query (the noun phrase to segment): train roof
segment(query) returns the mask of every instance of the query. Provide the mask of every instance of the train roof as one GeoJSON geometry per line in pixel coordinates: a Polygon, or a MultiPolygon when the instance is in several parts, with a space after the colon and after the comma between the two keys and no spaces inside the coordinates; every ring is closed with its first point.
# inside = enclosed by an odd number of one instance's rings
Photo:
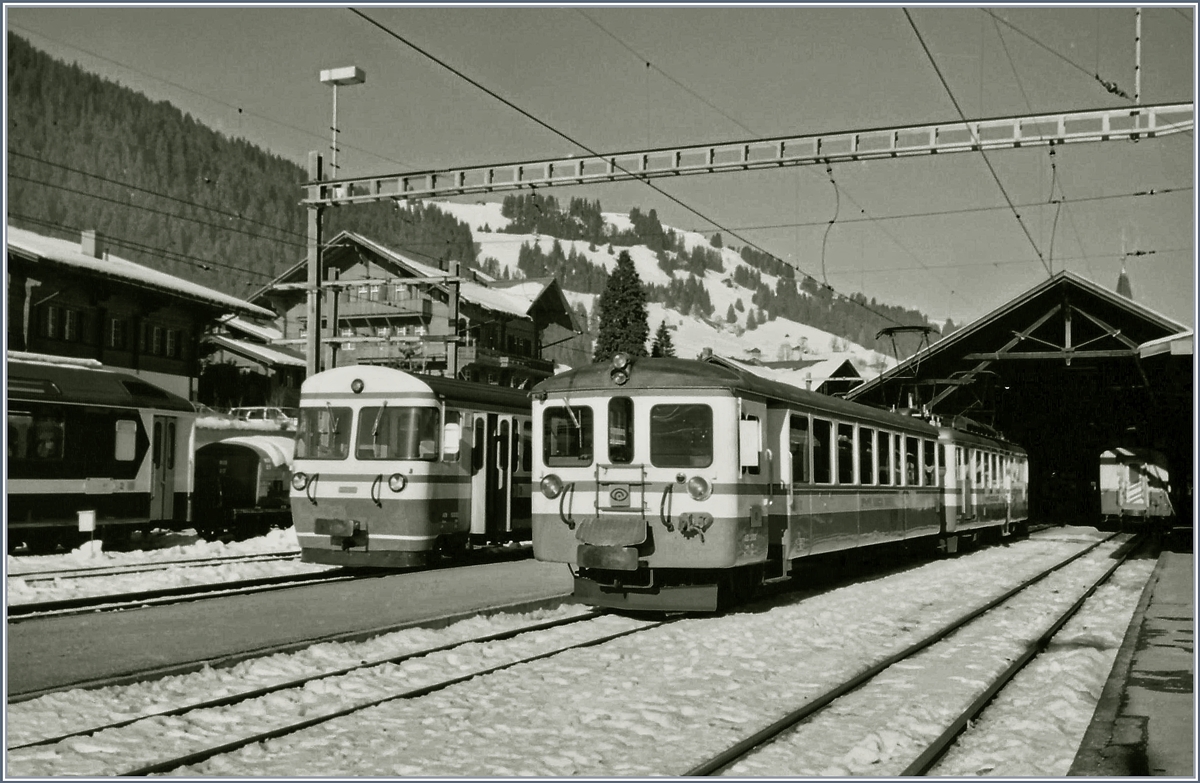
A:
{"type": "Polygon", "coordinates": [[[322,399],[348,399],[356,396],[350,386],[356,379],[363,382],[362,394],[371,397],[383,395],[427,396],[448,401],[515,409],[528,412],[531,407],[529,392],[500,386],[411,373],[392,368],[369,365],[348,365],[319,373],[305,380],[301,388],[301,402],[322,399]]]}
{"type": "Polygon", "coordinates": [[[49,401],[67,403],[142,408],[185,412],[195,415],[195,409],[188,400],[138,377],[113,371],[107,368],[22,360],[9,356],[7,363],[7,392],[9,401],[49,401]]]}
{"type": "Polygon", "coordinates": [[[231,447],[238,447],[250,449],[271,463],[271,467],[281,467],[290,466],[293,458],[295,442],[293,438],[277,435],[240,435],[230,437],[207,444],[197,449],[197,453],[207,451],[219,453],[231,447]]]}
{"type": "Polygon", "coordinates": [[[681,388],[710,389],[730,394],[742,392],[772,400],[800,405],[813,411],[871,422],[895,428],[935,435],[938,429],[923,420],[807,390],[729,366],[696,360],[642,357],[633,359],[629,368],[629,381],[623,386],[617,386],[610,376],[612,365],[608,363],[597,363],[557,375],[538,383],[533,390],[534,397],[551,393],[630,390],[669,390],[681,388]]]}

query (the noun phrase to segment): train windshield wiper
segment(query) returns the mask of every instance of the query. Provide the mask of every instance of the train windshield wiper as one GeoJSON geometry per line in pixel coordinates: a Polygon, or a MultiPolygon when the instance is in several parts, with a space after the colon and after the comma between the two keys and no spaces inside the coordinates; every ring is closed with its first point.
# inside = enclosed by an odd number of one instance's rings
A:
{"type": "Polygon", "coordinates": [[[373,445],[377,445],[377,437],[383,414],[387,406],[388,400],[384,399],[375,420],[372,432],[372,441],[373,445]]]}
{"type": "Polygon", "coordinates": [[[582,427],[580,422],[574,413],[568,398],[564,397],[564,402],[566,406],[566,411],[572,423],[577,430],[581,430],[582,427]]]}

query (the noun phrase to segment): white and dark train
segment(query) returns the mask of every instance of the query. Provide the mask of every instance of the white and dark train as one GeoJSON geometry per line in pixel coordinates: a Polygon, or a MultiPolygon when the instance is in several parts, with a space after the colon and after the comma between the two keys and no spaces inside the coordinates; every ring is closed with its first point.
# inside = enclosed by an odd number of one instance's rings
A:
{"type": "Polygon", "coordinates": [[[1163,521],[1176,515],[1170,497],[1169,472],[1165,456],[1151,449],[1116,448],[1104,452],[1100,455],[1099,474],[1100,513],[1104,522],[1131,523],[1163,521]]]}
{"type": "Polygon", "coordinates": [[[394,568],[426,565],[444,554],[458,555],[474,544],[530,540],[532,441],[529,393],[503,387],[412,374],[385,367],[358,365],[333,369],[311,376],[302,385],[290,496],[293,521],[304,561],[337,565],[394,568]]]}
{"type": "Polygon", "coordinates": [[[885,545],[930,545],[953,553],[964,539],[1010,535],[1026,526],[1028,468],[1025,450],[1009,442],[807,391],[717,363],[674,359],[632,359],[619,353],[610,364],[595,364],[546,379],[533,388],[533,543],[536,559],[570,565],[577,599],[592,605],[638,610],[712,610],[744,600],[762,584],[791,577],[817,556],[885,545]]]}
{"type": "Polygon", "coordinates": [[[125,540],[132,532],[161,527],[179,529],[189,526],[189,503],[192,487],[192,454],[195,413],[191,402],[140,378],[105,368],[97,362],[9,352],[7,366],[7,531],[9,552],[24,542],[31,552],[50,552],[60,545],[69,548],[92,535],[109,540],[125,540]],[[95,513],[95,532],[80,533],[80,511],[95,513]]]}

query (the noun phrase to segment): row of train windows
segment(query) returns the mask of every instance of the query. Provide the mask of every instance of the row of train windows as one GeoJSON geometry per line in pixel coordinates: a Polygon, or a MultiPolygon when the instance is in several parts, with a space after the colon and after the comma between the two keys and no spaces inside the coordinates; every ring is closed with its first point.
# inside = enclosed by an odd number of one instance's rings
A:
{"type": "Polygon", "coordinates": [[[792,414],[789,431],[789,448],[792,458],[792,480],[800,483],[914,486],[938,486],[937,451],[935,441],[846,423],[811,417],[792,414]]]}
{"type": "MultiPolygon", "coordinates": [[[[356,460],[375,461],[417,460],[422,461],[458,461],[458,452],[443,454],[440,409],[430,407],[382,405],[361,408],[358,413],[354,452],[356,460]]],[[[347,407],[301,407],[296,436],[295,457],[303,459],[344,460],[350,455],[352,410],[347,407]]],[[[510,463],[526,471],[532,470],[531,448],[532,426],[528,420],[521,423],[518,438],[510,438],[510,423],[507,419],[499,421],[494,437],[500,444],[509,443],[509,448],[497,448],[496,461],[500,468],[507,469],[510,463]]],[[[473,432],[472,471],[482,469],[485,457],[486,415],[476,415],[473,432]]],[[[460,411],[447,410],[445,417],[445,425],[461,425],[460,411]]]]}
{"type": "MultiPolygon", "coordinates": [[[[44,413],[10,410],[7,417],[7,455],[10,460],[50,463],[63,461],[70,445],[67,438],[68,429],[63,414],[55,412],[44,413]]],[[[113,459],[120,462],[133,461],[136,456],[137,423],[133,420],[117,419],[113,425],[113,459]]],[[[93,448],[99,433],[88,433],[93,448]]],[[[76,442],[74,449],[80,449],[81,444],[76,442]]]]}
{"type": "MultiPolygon", "coordinates": [[[[792,481],[804,483],[915,486],[938,486],[941,462],[935,441],[822,418],[792,414],[789,427],[789,449],[792,459],[792,481]]],[[[658,404],[649,409],[649,463],[657,467],[707,467],[713,462],[713,414],[710,406],[699,404],[658,404]]],[[[546,407],[543,416],[543,460],[550,467],[591,465],[594,455],[594,413],[590,406],[546,407]]],[[[607,459],[615,465],[634,461],[634,429],[633,400],[621,397],[609,401],[607,415],[607,459]]],[[[975,471],[974,487],[999,487],[1006,472],[1015,470],[1017,463],[999,454],[970,449],[970,461],[975,471]]],[[[960,482],[967,477],[964,461],[967,450],[960,448],[958,452],[960,482]]],[[[756,466],[746,470],[753,474],[760,472],[756,466]]]]}

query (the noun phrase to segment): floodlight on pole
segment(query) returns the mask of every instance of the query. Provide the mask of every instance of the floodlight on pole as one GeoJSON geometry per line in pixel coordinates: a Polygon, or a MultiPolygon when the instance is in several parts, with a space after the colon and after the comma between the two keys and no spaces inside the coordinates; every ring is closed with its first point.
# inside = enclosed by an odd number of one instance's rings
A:
{"type": "Polygon", "coordinates": [[[331,85],[333,89],[332,106],[332,117],[331,131],[332,133],[330,171],[336,177],[338,168],[337,159],[337,137],[338,133],[337,122],[337,101],[338,87],[365,83],[365,71],[355,66],[347,66],[340,68],[321,70],[320,75],[320,82],[331,85]]]}

